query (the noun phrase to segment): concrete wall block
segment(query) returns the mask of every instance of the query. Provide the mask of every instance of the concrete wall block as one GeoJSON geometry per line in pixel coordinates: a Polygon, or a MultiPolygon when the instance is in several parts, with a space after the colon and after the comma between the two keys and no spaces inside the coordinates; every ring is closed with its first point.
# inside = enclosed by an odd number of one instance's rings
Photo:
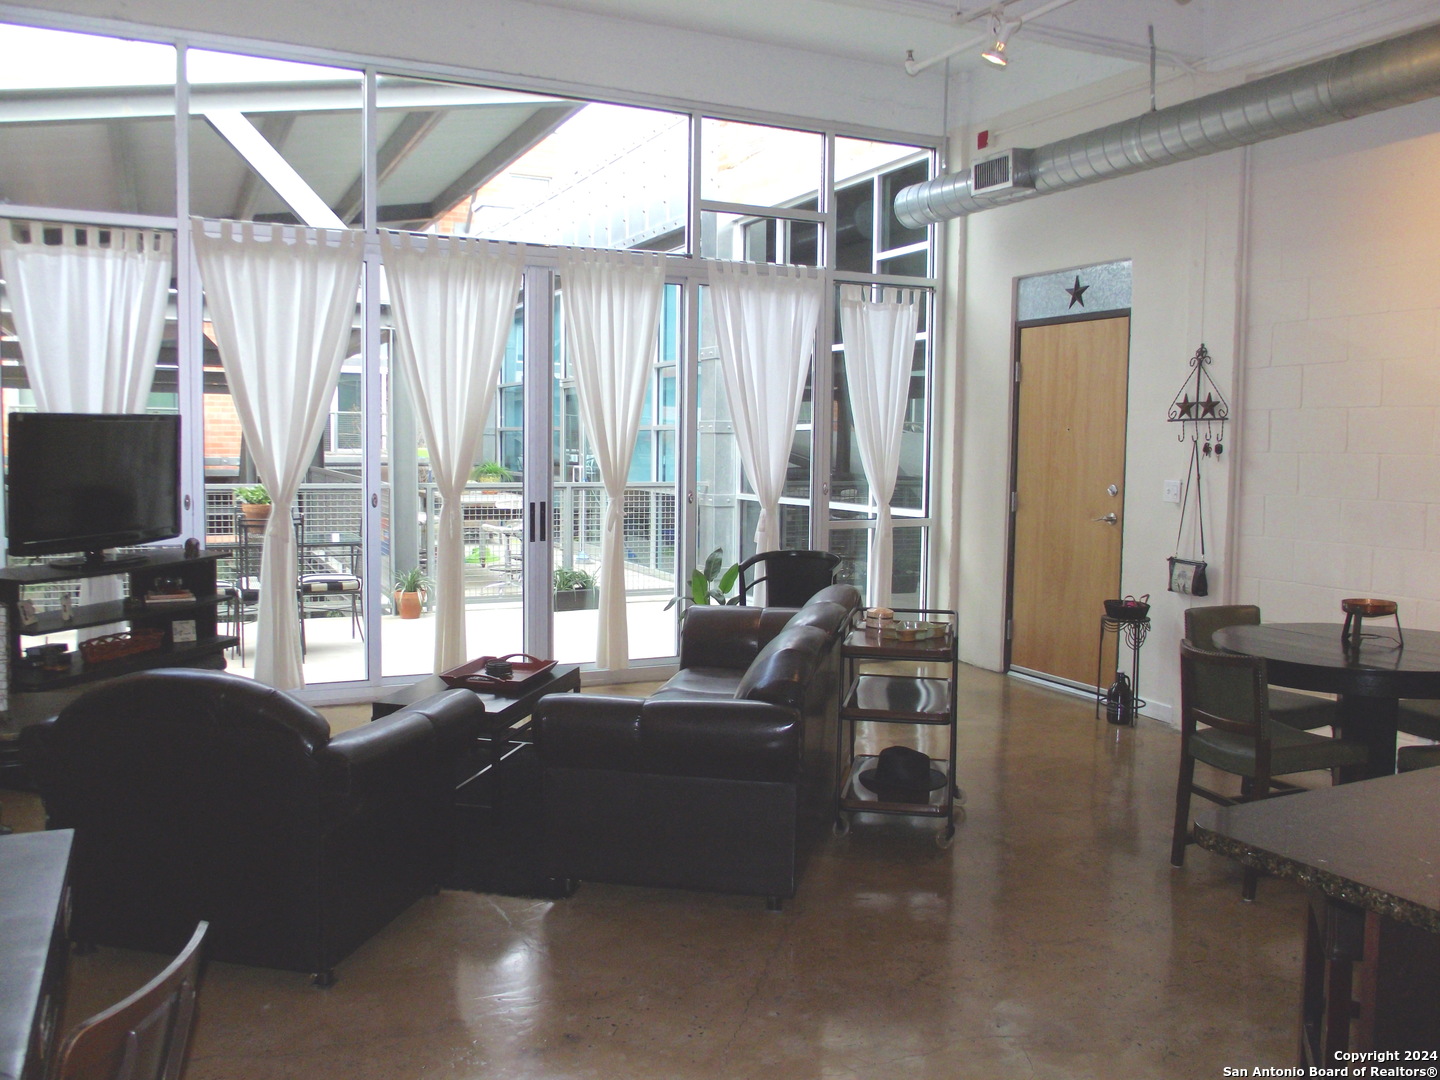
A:
{"type": "Polygon", "coordinates": [[[1428,407],[1389,407],[1385,408],[1356,408],[1348,411],[1348,441],[1343,444],[1334,444],[1329,449],[1338,449],[1341,445],[1355,453],[1403,454],[1430,449],[1434,438],[1436,409],[1428,407]]]}
{"type": "Polygon", "coordinates": [[[1302,406],[1302,388],[1306,367],[1290,366],[1255,368],[1246,373],[1243,390],[1243,405],[1246,410],[1294,409],[1302,406]]]}
{"type": "Polygon", "coordinates": [[[1341,619],[1340,601],[1350,594],[1342,590],[1330,589],[1288,580],[1263,580],[1259,582],[1254,601],[1260,606],[1263,620],[1267,622],[1329,622],[1341,619]]]}
{"type": "MultiPolygon", "coordinates": [[[[1297,492],[1302,495],[1317,496],[1332,496],[1347,499],[1373,499],[1379,494],[1379,478],[1382,460],[1378,455],[1362,454],[1316,453],[1297,456],[1298,479],[1297,492]]],[[[1264,455],[1271,457],[1284,455],[1264,455]]]]}
{"type": "Polygon", "coordinates": [[[1237,573],[1244,579],[1266,579],[1285,580],[1293,577],[1296,541],[1252,534],[1243,536],[1237,573]]]}
{"type": "Polygon", "coordinates": [[[1275,323],[1304,321],[1310,314],[1309,281],[1302,277],[1287,279],[1271,279],[1254,285],[1248,293],[1247,321],[1250,327],[1258,329],[1275,323]]]}
{"type": "Polygon", "coordinates": [[[1275,453],[1292,452],[1329,452],[1346,447],[1350,441],[1348,432],[1350,411],[1342,408],[1329,409],[1272,410],[1270,414],[1270,451],[1275,453]]]}
{"type": "Polygon", "coordinates": [[[1426,537],[1427,507],[1421,502],[1370,500],[1342,500],[1340,505],[1341,525],[1341,542],[1397,549],[1424,549],[1426,537]]]}
{"type": "Polygon", "coordinates": [[[1388,455],[1378,458],[1378,497],[1383,500],[1418,503],[1440,502],[1440,462],[1434,455],[1408,454],[1404,455],[1388,455]]]}
{"type": "Polygon", "coordinates": [[[1358,361],[1353,360],[1332,364],[1308,364],[1299,369],[1302,373],[1302,406],[1308,409],[1352,406],[1377,406],[1381,405],[1383,365],[1378,361],[1358,361]]]}
{"type": "Polygon", "coordinates": [[[1294,557],[1291,576],[1296,582],[1348,591],[1354,594],[1367,594],[1371,586],[1373,549],[1368,546],[1314,543],[1307,541],[1295,541],[1293,545],[1294,557]]]}
{"type": "Polygon", "coordinates": [[[1264,535],[1268,537],[1340,543],[1349,542],[1342,517],[1343,500],[1336,498],[1317,498],[1298,496],[1270,496],[1265,498],[1264,535]]]}
{"type": "Polygon", "coordinates": [[[1434,354],[1388,360],[1384,362],[1382,369],[1382,391],[1381,404],[1389,406],[1440,406],[1440,364],[1434,354]]]}
{"type": "Polygon", "coordinates": [[[1326,260],[1341,269],[1338,273],[1315,275],[1309,282],[1309,316],[1314,319],[1322,319],[1387,311],[1394,305],[1393,287],[1388,275],[1372,273],[1356,273],[1348,252],[1343,258],[1326,260]]]}
{"type": "Polygon", "coordinates": [[[1406,311],[1388,311],[1352,317],[1347,323],[1348,356],[1353,360],[1382,360],[1434,355],[1436,346],[1436,313],[1432,308],[1406,311]]]}
{"type": "Polygon", "coordinates": [[[1398,600],[1401,596],[1440,601],[1440,563],[1430,551],[1377,550],[1372,573],[1372,591],[1378,595],[1398,600]]]}
{"type": "MultiPolygon", "coordinates": [[[[1248,494],[1273,495],[1295,495],[1301,493],[1299,484],[1301,455],[1274,453],[1248,453],[1240,459],[1239,479],[1243,491],[1248,494]]],[[[1323,491],[1312,494],[1327,494],[1323,491]]]]}
{"type": "Polygon", "coordinates": [[[1326,318],[1311,321],[1276,324],[1272,338],[1271,365],[1338,363],[1348,359],[1348,320],[1344,318],[1326,318]]]}

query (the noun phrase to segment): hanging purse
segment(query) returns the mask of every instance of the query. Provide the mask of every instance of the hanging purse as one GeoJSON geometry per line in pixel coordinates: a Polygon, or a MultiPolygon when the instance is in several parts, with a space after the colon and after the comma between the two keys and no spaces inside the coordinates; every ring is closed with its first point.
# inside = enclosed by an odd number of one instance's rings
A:
{"type": "Polygon", "coordinates": [[[1203,494],[1200,482],[1200,467],[1198,445],[1192,439],[1192,457],[1186,480],[1186,487],[1175,548],[1176,554],[1168,558],[1169,570],[1168,590],[1180,594],[1201,597],[1208,595],[1208,584],[1203,521],[1203,494]],[[1184,516],[1188,505],[1191,479],[1192,474],[1195,482],[1200,559],[1182,559],[1178,553],[1183,532],[1184,516]]]}

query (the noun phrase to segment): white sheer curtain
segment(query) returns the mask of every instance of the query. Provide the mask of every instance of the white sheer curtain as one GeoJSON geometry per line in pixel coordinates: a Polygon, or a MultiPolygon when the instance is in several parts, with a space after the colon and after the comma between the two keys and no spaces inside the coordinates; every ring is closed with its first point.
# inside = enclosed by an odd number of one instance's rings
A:
{"type": "Polygon", "coordinates": [[[912,290],[883,290],[880,301],[870,300],[868,286],[841,285],[839,306],[844,359],[854,427],[864,471],[878,512],[868,571],[870,605],[890,607],[893,560],[893,526],[890,508],[899,468],[903,428],[919,313],[919,294],[912,290]]]}
{"type": "Polygon", "coordinates": [[[520,290],[524,259],[520,246],[468,239],[381,232],[381,240],[388,287],[396,324],[397,359],[409,382],[442,503],[438,529],[434,671],[442,672],[466,662],[462,495],[472,469],[499,378],[500,367],[520,290]]]}
{"type": "MultiPolygon", "coordinates": [[[[172,265],[173,233],[14,221],[0,223],[0,259],[29,383],[39,412],[134,413],[145,411],[163,332],[172,265]]],[[[118,577],[102,577],[81,582],[81,603],[120,599],[123,587],[118,577]]],[[[81,638],[98,637],[124,629],[119,623],[82,630],[81,638]]]]}
{"type": "Polygon", "coordinates": [[[195,218],[191,230],[219,352],[247,444],[274,506],[263,538],[255,678],[281,690],[304,686],[296,600],[297,560],[290,510],[309,461],[323,429],[352,331],[363,253],[362,232],[275,227],[248,222],[206,222],[195,218]]]}
{"type": "Polygon", "coordinates": [[[624,569],[623,497],[637,436],[645,391],[653,372],[664,283],[664,263],[660,255],[560,249],[559,264],[566,337],[574,367],[579,410],[609,499],[601,550],[597,666],[602,669],[628,668],[629,658],[624,569]]]}
{"type": "Polygon", "coordinates": [[[765,264],[711,262],[709,282],[722,371],[742,464],[759,500],[760,514],[755,536],[756,552],[774,550],[780,546],[779,505],[811,357],[822,296],[820,275],[816,269],[765,264]]]}
{"type": "Polygon", "coordinates": [[[163,330],[172,265],[173,237],[171,233],[30,222],[0,222],[0,256],[28,378],[39,412],[128,413],[143,412],[150,389],[163,330]]]}

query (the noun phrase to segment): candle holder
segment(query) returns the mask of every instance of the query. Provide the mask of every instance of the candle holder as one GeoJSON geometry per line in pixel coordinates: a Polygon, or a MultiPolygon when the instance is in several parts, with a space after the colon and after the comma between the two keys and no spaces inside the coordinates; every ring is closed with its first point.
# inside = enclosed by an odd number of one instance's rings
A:
{"type": "Polygon", "coordinates": [[[1363,636],[1362,627],[1364,619],[1394,617],[1399,647],[1403,648],[1403,634],[1398,617],[1398,606],[1395,601],[1370,598],[1348,598],[1341,601],[1342,610],[1346,616],[1342,631],[1342,641],[1348,649],[1358,650],[1361,646],[1363,636]]]}

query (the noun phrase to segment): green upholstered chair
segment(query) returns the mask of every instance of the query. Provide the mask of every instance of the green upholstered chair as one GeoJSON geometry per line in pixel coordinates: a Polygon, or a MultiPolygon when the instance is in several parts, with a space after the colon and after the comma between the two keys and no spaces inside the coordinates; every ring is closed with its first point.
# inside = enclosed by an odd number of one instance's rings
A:
{"type": "MultiPolygon", "coordinates": [[[[1272,720],[1290,727],[1308,731],[1323,727],[1332,727],[1339,723],[1339,706],[1333,698],[1268,687],[1269,715],[1272,720]]],[[[1185,612],[1185,637],[1199,649],[1218,651],[1213,642],[1213,634],[1221,628],[1234,625],[1257,625],[1261,622],[1260,609],[1254,605],[1218,605],[1188,608],[1185,612]]]]}
{"type": "Polygon", "coordinates": [[[1399,731],[1440,743],[1440,700],[1416,699],[1402,699],[1399,705],[1397,717],[1397,727],[1399,731]]]}
{"type": "MultiPolygon", "coordinates": [[[[1300,730],[1270,719],[1265,662],[1262,658],[1197,649],[1190,641],[1181,641],[1181,746],[1172,847],[1172,865],[1181,867],[1190,837],[1190,803],[1192,794],[1226,806],[1301,790],[1273,778],[1281,775],[1364,764],[1366,747],[1300,730]],[[1240,796],[1225,795],[1195,782],[1196,761],[1242,778],[1240,796]]],[[[1245,900],[1254,900],[1258,872],[1245,868],[1242,894],[1245,900]]]]}
{"type": "Polygon", "coordinates": [[[1397,753],[1397,771],[1404,772],[1430,767],[1440,766],[1440,745],[1413,745],[1400,747],[1397,753]]]}

